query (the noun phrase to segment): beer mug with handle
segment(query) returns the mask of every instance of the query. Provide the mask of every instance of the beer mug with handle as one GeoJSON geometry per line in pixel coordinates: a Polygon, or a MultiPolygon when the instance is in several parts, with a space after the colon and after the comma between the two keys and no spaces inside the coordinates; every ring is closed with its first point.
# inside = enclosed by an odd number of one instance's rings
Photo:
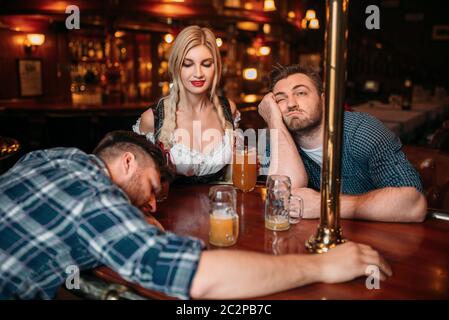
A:
{"type": "Polygon", "coordinates": [[[275,231],[282,231],[290,229],[290,224],[298,223],[302,217],[303,209],[303,202],[300,197],[291,195],[291,182],[289,176],[279,175],[270,175],[267,179],[266,186],[267,190],[265,206],[265,228],[275,231]]]}

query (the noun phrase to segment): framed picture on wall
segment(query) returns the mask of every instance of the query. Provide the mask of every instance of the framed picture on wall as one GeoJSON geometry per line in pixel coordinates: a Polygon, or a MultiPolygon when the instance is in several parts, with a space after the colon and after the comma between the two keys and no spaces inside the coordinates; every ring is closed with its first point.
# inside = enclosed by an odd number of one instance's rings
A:
{"type": "Polygon", "coordinates": [[[42,60],[38,59],[18,59],[19,90],[19,95],[22,97],[29,97],[40,96],[43,94],[42,83],[42,60]]]}

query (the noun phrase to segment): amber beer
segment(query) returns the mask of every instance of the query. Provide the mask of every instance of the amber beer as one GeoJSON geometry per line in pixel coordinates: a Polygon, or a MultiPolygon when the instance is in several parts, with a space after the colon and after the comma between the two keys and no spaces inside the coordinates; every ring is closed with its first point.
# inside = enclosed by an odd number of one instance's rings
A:
{"type": "Polygon", "coordinates": [[[291,227],[290,226],[289,218],[285,216],[276,216],[272,217],[269,217],[265,219],[265,227],[270,230],[277,231],[282,231],[287,230],[291,227]]]}
{"type": "Polygon", "coordinates": [[[211,207],[210,212],[210,221],[209,242],[213,245],[221,247],[231,246],[236,243],[238,236],[238,217],[236,209],[236,191],[233,186],[225,185],[218,185],[210,188],[209,193],[210,203],[211,207]]]}
{"type": "Polygon", "coordinates": [[[256,148],[245,148],[243,149],[236,149],[234,155],[233,167],[232,178],[234,186],[243,192],[247,192],[251,191],[255,188],[257,180],[257,163],[256,159],[257,157],[256,148]]]}
{"type": "Polygon", "coordinates": [[[270,230],[277,231],[284,231],[290,229],[289,214],[289,203],[291,191],[291,182],[289,177],[284,175],[271,175],[268,176],[266,185],[267,191],[265,203],[265,227],[270,230]]]}
{"type": "Polygon", "coordinates": [[[238,236],[238,215],[223,215],[218,212],[213,212],[210,216],[210,228],[209,241],[212,245],[222,247],[232,246],[236,243],[238,236]]]}

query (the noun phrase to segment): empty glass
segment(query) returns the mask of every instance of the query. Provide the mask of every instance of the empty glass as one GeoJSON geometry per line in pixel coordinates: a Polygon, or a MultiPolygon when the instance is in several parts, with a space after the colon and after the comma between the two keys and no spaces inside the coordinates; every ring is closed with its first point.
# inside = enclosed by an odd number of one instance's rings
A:
{"type": "Polygon", "coordinates": [[[291,195],[291,182],[289,176],[279,175],[270,175],[267,179],[266,188],[267,186],[267,191],[265,205],[265,228],[275,231],[282,231],[290,229],[290,223],[298,223],[302,217],[303,207],[303,202],[300,197],[291,195]]]}

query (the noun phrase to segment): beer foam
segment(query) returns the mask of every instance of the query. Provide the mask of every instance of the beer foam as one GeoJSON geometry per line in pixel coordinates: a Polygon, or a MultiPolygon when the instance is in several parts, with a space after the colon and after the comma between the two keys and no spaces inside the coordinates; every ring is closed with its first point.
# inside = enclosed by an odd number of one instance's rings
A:
{"type": "Polygon", "coordinates": [[[214,210],[211,215],[215,219],[225,220],[226,219],[233,219],[235,215],[234,216],[234,211],[231,209],[222,209],[220,210],[214,210]]]}

